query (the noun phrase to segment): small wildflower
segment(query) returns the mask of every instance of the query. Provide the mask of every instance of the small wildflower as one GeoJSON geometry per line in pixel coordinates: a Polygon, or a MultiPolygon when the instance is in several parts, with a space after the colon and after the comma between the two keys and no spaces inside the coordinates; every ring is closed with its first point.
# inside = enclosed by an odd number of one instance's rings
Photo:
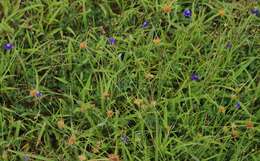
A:
{"type": "Polygon", "coordinates": [[[218,110],[219,113],[225,113],[225,107],[224,106],[220,106],[218,110]]]}
{"type": "Polygon", "coordinates": [[[87,47],[86,43],[82,42],[80,44],[80,49],[85,49],[87,47]]]}
{"type": "Polygon", "coordinates": [[[141,107],[143,104],[144,103],[142,99],[135,99],[134,102],[134,104],[138,106],[139,107],[141,107]]]}
{"type": "Polygon", "coordinates": [[[121,140],[124,144],[128,144],[129,142],[129,137],[125,135],[124,134],[121,138],[121,140]]]}
{"type": "Polygon", "coordinates": [[[100,149],[101,143],[99,142],[94,146],[92,148],[92,152],[96,154],[96,153],[100,153],[99,152],[101,148],[100,149]]]}
{"type": "Polygon", "coordinates": [[[220,9],[218,12],[219,16],[223,17],[225,14],[225,13],[224,9],[220,9]]]}
{"type": "Polygon", "coordinates": [[[199,76],[197,74],[193,73],[191,76],[191,80],[194,81],[198,81],[199,80],[199,76]]]}
{"type": "Polygon", "coordinates": [[[233,129],[231,133],[232,137],[235,139],[239,137],[239,132],[237,130],[233,129]]]}
{"type": "Polygon", "coordinates": [[[64,120],[63,118],[61,119],[57,122],[57,125],[59,129],[63,129],[65,127],[64,120]]]}
{"type": "Polygon", "coordinates": [[[241,106],[240,102],[237,102],[235,106],[238,110],[239,108],[240,110],[241,106]]]}
{"type": "Polygon", "coordinates": [[[36,97],[41,97],[42,95],[42,93],[38,91],[36,93],[36,97]]]}
{"type": "Polygon", "coordinates": [[[152,75],[154,74],[149,73],[145,74],[145,79],[150,80],[151,80],[156,76],[152,75]]]}
{"type": "Polygon", "coordinates": [[[108,40],[109,44],[111,45],[115,45],[116,41],[116,39],[112,37],[111,36],[108,40]]]}
{"type": "Polygon", "coordinates": [[[223,129],[224,133],[227,133],[229,130],[230,129],[226,126],[224,126],[223,129]]]}
{"type": "Polygon", "coordinates": [[[114,114],[115,113],[111,110],[108,110],[106,113],[108,118],[112,118],[114,114]]]}
{"type": "Polygon", "coordinates": [[[159,45],[161,41],[159,37],[156,37],[158,38],[153,39],[153,43],[157,45],[159,45]]]}
{"type": "Polygon", "coordinates": [[[9,50],[13,49],[13,45],[10,43],[8,43],[4,45],[4,49],[8,51],[9,50]]]}
{"type": "Polygon", "coordinates": [[[35,97],[36,95],[37,90],[31,90],[30,92],[30,96],[35,97]]]}
{"type": "Polygon", "coordinates": [[[151,106],[155,107],[157,103],[155,100],[152,100],[150,103],[151,106]]]}
{"type": "Polygon", "coordinates": [[[183,15],[186,17],[191,17],[192,15],[192,11],[190,9],[186,9],[183,11],[183,15]]]}
{"type": "Polygon", "coordinates": [[[108,156],[108,160],[111,161],[120,161],[120,157],[116,154],[109,154],[108,156]]]}
{"type": "Polygon", "coordinates": [[[35,97],[41,97],[42,95],[43,94],[39,91],[34,89],[30,91],[30,96],[35,97]]]}
{"type": "Polygon", "coordinates": [[[165,5],[162,10],[164,13],[170,13],[172,11],[172,7],[169,5],[165,5]]]}
{"type": "Polygon", "coordinates": [[[144,21],[143,26],[142,24],[142,28],[147,28],[149,26],[149,22],[148,21],[144,21]]]}
{"type": "Polygon", "coordinates": [[[23,159],[25,161],[29,161],[31,159],[27,156],[24,156],[23,159]]]}
{"type": "Polygon", "coordinates": [[[254,128],[253,122],[250,120],[248,122],[247,120],[246,127],[247,129],[251,129],[254,128]]]}
{"type": "Polygon", "coordinates": [[[251,13],[256,16],[259,17],[260,15],[260,10],[259,9],[255,7],[256,8],[251,9],[251,13]]]}
{"type": "Polygon", "coordinates": [[[231,49],[232,48],[232,44],[231,41],[228,41],[226,45],[227,50],[228,49],[231,49]]]}
{"type": "Polygon", "coordinates": [[[136,122],[133,120],[129,120],[127,124],[129,127],[132,127],[136,125],[136,122]]]}
{"type": "Polygon", "coordinates": [[[103,98],[108,98],[112,95],[110,93],[106,91],[107,92],[103,92],[102,95],[103,98]]]}
{"type": "Polygon", "coordinates": [[[86,159],[85,155],[82,155],[78,156],[79,161],[85,161],[86,159]]]}
{"type": "Polygon", "coordinates": [[[75,144],[76,142],[76,136],[75,135],[71,135],[68,140],[68,144],[71,145],[75,144]]]}

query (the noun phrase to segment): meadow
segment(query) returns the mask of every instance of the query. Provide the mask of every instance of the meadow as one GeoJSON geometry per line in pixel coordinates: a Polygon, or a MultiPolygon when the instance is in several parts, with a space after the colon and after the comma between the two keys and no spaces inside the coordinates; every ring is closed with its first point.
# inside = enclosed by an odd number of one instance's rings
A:
{"type": "Polygon", "coordinates": [[[62,0],[0,0],[0,161],[7,161],[260,161],[260,10],[260,2],[256,0],[62,0]]]}

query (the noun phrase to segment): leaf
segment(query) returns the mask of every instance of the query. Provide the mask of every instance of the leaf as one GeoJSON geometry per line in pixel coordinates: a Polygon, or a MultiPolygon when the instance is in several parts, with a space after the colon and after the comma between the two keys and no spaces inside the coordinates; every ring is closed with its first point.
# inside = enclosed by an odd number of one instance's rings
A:
{"type": "Polygon", "coordinates": [[[10,33],[14,33],[14,29],[7,24],[3,22],[1,23],[0,24],[0,33],[6,32],[10,33]]]}

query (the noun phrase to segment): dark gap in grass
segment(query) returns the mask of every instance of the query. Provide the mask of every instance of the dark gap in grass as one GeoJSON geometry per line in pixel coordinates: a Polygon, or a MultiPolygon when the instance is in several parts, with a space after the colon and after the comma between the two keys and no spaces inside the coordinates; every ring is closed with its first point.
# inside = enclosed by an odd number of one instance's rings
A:
{"type": "Polygon", "coordinates": [[[52,132],[49,136],[50,140],[50,143],[53,149],[57,149],[59,146],[58,145],[58,141],[55,134],[53,133],[52,132]]]}
{"type": "Polygon", "coordinates": [[[92,145],[91,144],[87,144],[86,148],[85,149],[86,151],[91,152],[92,150],[92,145]]]}
{"type": "Polygon", "coordinates": [[[0,20],[2,20],[4,16],[3,10],[4,12],[2,5],[0,5],[0,20]]]}
{"type": "Polygon", "coordinates": [[[121,12],[121,8],[117,2],[112,2],[111,4],[110,2],[110,7],[113,12],[119,15],[120,15],[122,11],[121,12]]]}
{"type": "Polygon", "coordinates": [[[7,95],[7,93],[0,92],[1,98],[0,96],[0,101],[2,104],[3,105],[7,107],[8,108],[10,108],[13,104],[14,103],[12,99],[7,95]]]}
{"type": "Polygon", "coordinates": [[[108,125],[103,125],[105,126],[101,127],[101,132],[103,136],[109,136],[110,139],[111,135],[113,132],[114,131],[112,127],[108,125]]]}
{"type": "Polygon", "coordinates": [[[130,120],[127,122],[127,126],[130,128],[134,127],[135,125],[136,127],[136,121],[134,120],[130,120]]]}

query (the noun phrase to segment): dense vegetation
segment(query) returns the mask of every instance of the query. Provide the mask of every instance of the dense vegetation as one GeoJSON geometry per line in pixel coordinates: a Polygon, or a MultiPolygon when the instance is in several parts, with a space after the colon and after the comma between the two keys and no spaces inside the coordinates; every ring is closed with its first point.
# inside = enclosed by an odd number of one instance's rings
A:
{"type": "Polygon", "coordinates": [[[254,0],[223,0],[215,1],[199,0],[195,1],[181,0],[70,0],[0,0],[0,42],[1,46],[0,55],[0,161],[27,161],[31,160],[62,161],[83,160],[136,161],[159,161],[163,160],[196,161],[259,161],[260,157],[260,25],[259,1],[254,0]]]}

